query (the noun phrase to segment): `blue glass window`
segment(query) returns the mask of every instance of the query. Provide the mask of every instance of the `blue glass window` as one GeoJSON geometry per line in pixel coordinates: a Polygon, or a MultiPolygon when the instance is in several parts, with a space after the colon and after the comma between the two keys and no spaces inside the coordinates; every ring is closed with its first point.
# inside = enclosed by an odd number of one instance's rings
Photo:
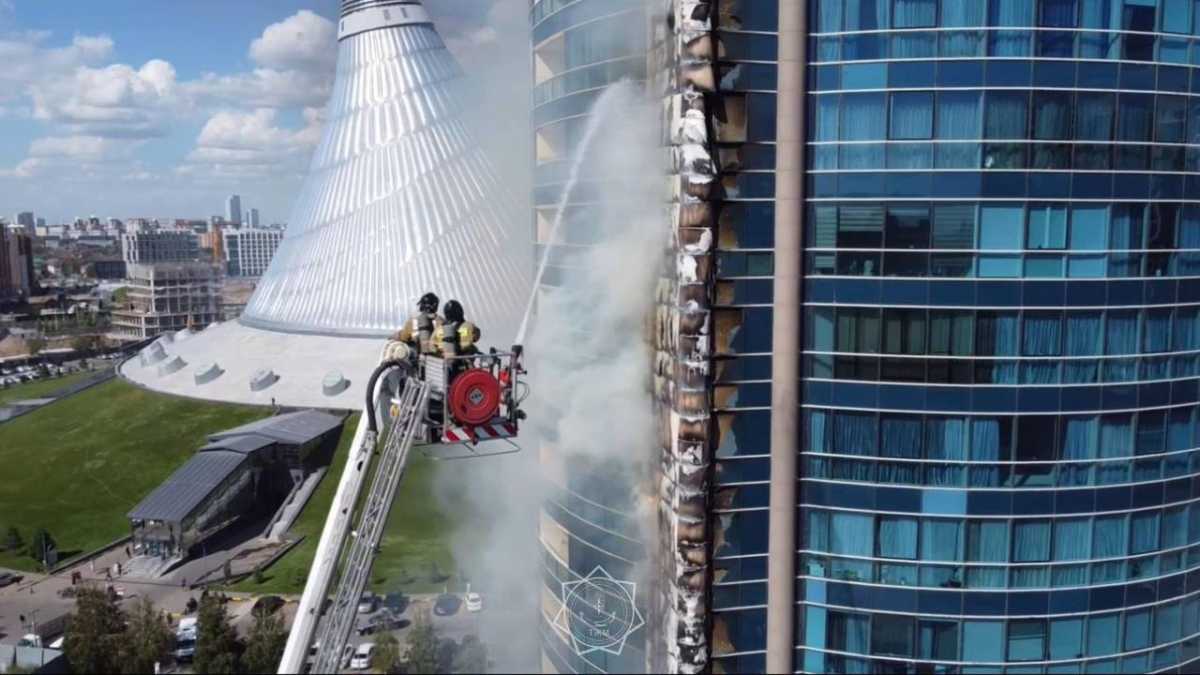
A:
{"type": "Polygon", "coordinates": [[[963,626],[963,654],[967,654],[972,661],[983,662],[999,662],[1005,659],[1003,622],[989,621],[964,621],[963,626]]]}
{"type": "Polygon", "coordinates": [[[975,27],[984,25],[984,20],[986,0],[941,0],[941,25],[945,27],[975,27]]]}
{"type": "Polygon", "coordinates": [[[986,97],[985,138],[994,139],[1026,139],[1027,127],[1028,94],[1024,92],[1002,91],[989,91],[986,97]]]}
{"type": "Polygon", "coordinates": [[[1084,622],[1082,618],[1064,618],[1051,620],[1049,626],[1049,652],[1048,659],[1053,660],[1063,660],[1077,658],[1082,655],[1083,647],[1083,630],[1084,622]]]}
{"type": "Polygon", "coordinates": [[[830,551],[839,554],[867,557],[871,556],[875,550],[874,545],[873,518],[869,515],[835,512],[830,515],[829,535],[830,551]]]}
{"type": "Polygon", "coordinates": [[[948,91],[937,94],[937,139],[978,139],[980,132],[980,93],[972,91],[948,91]]]}
{"type": "Polygon", "coordinates": [[[928,139],[932,137],[934,112],[934,96],[932,92],[899,92],[892,94],[891,127],[890,138],[900,140],[909,140],[928,139]]]}
{"type": "Polygon", "coordinates": [[[1013,526],[1013,562],[1042,562],[1050,560],[1050,525],[1049,521],[1032,520],[1034,521],[1016,521],[1013,526]]]}
{"type": "Polygon", "coordinates": [[[886,95],[881,93],[858,93],[843,95],[842,102],[841,137],[844,140],[874,140],[886,138],[886,95]]]}
{"type": "Polygon", "coordinates": [[[980,223],[979,248],[987,250],[1018,250],[1022,248],[1021,235],[1024,229],[1024,208],[1019,205],[1003,205],[985,204],[980,209],[980,223]]]}
{"type": "Polygon", "coordinates": [[[879,521],[878,544],[880,557],[911,560],[917,558],[917,533],[918,529],[917,520],[912,518],[886,517],[880,517],[879,521]]]}
{"type": "Polygon", "coordinates": [[[1114,96],[1108,93],[1086,92],[1081,92],[1077,95],[1075,137],[1079,140],[1095,140],[1106,141],[1112,139],[1114,118],[1114,96]]]}
{"type": "Polygon", "coordinates": [[[1007,653],[1009,661],[1031,661],[1044,659],[1046,636],[1046,622],[1041,620],[1018,620],[1008,622],[1008,646],[1007,653]]]}
{"type": "Polygon", "coordinates": [[[1071,250],[1099,250],[1107,248],[1106,243],[1108,241],[1107,230],[1108,211],[1106,206],[1086,205],[1077,205],[1072,207],[1070,229],[1071,227],[1070,244],[1071,250]]]}
{"type": "Polygon", "coordinates": [[[1120,625],[1120,614],[1109,614],[1107,615],[1092,615],[1088,621],[1087,656],[1098,656],[1110,654],[1119,651],[1119,642],[1118,638],[1120,625]]]}
{"type": "Polygon", "coordinates": [[[1067,223],[1067,209],[1065,205],[1053,204],[1031,204],[1029,208],[1028,225],[1027,248],[1037,250],[1065,249],[1066,245],[1067,223]]]}
{"type": "Polygon", "coordinates": [[[845,11],[845,29],[849,31],[886,29],[888,25],[888,14],[889,0],[847,0],[845,11]]]}
{"type": "Polygon", "coordinates": [[[893,27],[900,28],[932,27],[936,24],[937,0],[895,0],[893,12],[893,27]]]}

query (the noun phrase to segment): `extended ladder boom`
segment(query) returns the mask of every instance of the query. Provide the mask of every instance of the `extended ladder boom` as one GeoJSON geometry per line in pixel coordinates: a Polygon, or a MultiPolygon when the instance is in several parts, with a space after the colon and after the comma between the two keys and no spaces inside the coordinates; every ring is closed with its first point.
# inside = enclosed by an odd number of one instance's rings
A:
{"type": "Polygon", "coordinates": [[[369,492],[363,505],[357,528],[351,534],[350,544],[332,602],[319,626],[313,672],[331,673],[340,670],[339,659],[353,627],[360,598],[366,586],[374,559],[398,485],[405,469],[411,449],[424,425],[424,413],[429,395],[429,384],[409,377],[400,400],[398,413],[386,439],[369,492]]]}

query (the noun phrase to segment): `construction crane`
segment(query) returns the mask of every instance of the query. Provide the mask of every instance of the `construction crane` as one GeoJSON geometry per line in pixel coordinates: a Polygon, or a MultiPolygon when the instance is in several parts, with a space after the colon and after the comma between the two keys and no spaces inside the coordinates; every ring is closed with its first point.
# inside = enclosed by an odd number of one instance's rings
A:
{"type": "Polygon", "coordinates": [[[510,351],[442,358],[434,355],[417,355],[401,343],[389,343],[384,360],[369,379],[364,408],[347,463],[335,495],[279,668],[279,673],[301,673],[308,665],[312,672],[338,672],[340,659],[354,625],[358,602],[369,578],[392,503],[413,447],[422,446],[436,459],[459,459],[512,453],[520,450],[510,439],[517,437],[524,414],[520,407],[525,395],[521,346],[516,346],[510,351]],[[505,441],[511,449],[493,450],[479,448],[486,441],[505,441]],[[359,506],[363,484],[373,470],[371,485],[359,506]],[[390,419],[387,432],[380,438],[379,420],[390,419]],[[437,454],[451,447],[463,450],[453,455],[437,454]],[[326,604],[326,597],[336,577],[332,601],[326,604]]]}

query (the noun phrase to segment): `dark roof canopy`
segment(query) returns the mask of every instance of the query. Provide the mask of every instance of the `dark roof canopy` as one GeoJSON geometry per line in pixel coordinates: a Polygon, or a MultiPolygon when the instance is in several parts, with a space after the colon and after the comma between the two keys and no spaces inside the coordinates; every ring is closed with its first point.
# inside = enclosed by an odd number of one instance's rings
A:
{"type": "Polygon", "coordinates": [[[222,450],[197,453],[149,495],[128,514],[129,519],[176,521],[182,520],[204,501],[212,491],[236,471],[248,458],[247,454],[222,450]]]}
{"type": "Polygon", "coordinates": [[[236,436],[215,440],[200,449],[200,452],[208,452],[220,450],[224,450],[246,454],[250,454],[273,445],[278,441],[255,434],[236,436]]]}
{"type": "Polygon", "coordinates": [[[240,427],[208,436],[211,441],[221,441],[235,436],[252,435],[262,437],[274,442],[292,445],[302,445],[308,443],[341,426],[343,418],[333,414],[315,410],[307,410],[265,418],[240,427]]]}

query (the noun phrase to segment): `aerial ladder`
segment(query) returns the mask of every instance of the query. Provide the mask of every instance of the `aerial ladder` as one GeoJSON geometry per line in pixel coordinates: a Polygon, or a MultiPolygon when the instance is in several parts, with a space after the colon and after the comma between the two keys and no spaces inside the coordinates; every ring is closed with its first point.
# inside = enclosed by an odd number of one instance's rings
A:
{"type": "Polygon", "coordinates": [[[384,359],[368,381],[367,398],[347,463],[317,548],[313,563],[279,669],[279,673],[338,672],[344,648],[354,627],[359,600],[366,587],[391,507],[413,447],[466,449],[458,455],[433,456],[445,460],[507,454],[520,450],[509,439],[516,437],[524,414],[519,407],[525,396],[521,346],[514,346],[510,353],[492,352],[447,358],[415,354],[402,343],[389,343],[384,359]],[[485,441],[505,441],[512,449],[481,452],[479,444],[485,441]],[[373,466],[374,473],[369,490],[359,506],[363,484],[373,466]],[[391,419],[386,435],[380,436],[379,419],[391,419]],[[331,585],[334,589],[332,601],[325,603],[331,585]]]}

